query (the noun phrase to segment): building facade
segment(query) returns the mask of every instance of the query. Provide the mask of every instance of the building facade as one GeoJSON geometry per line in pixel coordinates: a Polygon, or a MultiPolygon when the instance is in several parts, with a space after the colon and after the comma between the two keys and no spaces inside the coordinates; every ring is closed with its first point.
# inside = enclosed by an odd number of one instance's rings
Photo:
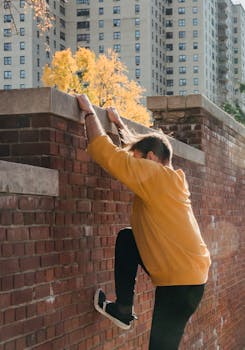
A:
{"type": "Polygon", "coordinates": [[[92,49],[97,55],[105,53],[110,48],[117,52],[120,58],[124,62],[128,69],[129,78],[135,80],[144,87],[147,95],[184,95],[196,93],[201,93],[220,106],[226,100],[233,101],[240,98],[239,83],[245,81],[245,11],[241,5],[235,5],[229,0],[70,0],[66,2],[55,0],[48,1],[50,8],[55,18],[53,27],[42,36],[37,27],[31,11],[24,11],[24,0],[11,0],[15,3],[16,13],[11,14],[8,7],[9,0],[5,0],[0,5],[1,16],[0,21],[0,44],[3,49],[3,56],[1,64],[0,88],[5,89],[42,86],[41,77],[44,64],[49,63],[55,51],[70,47],[74,53],[78,47],[86,47],[92,49]]]}

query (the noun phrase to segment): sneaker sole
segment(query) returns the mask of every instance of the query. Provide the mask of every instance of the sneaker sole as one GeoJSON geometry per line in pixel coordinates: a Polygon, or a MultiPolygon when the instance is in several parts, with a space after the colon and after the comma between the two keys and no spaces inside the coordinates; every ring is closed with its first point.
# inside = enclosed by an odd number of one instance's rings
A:
{"type": "Polygon", "coordinates": [[[95,294],[94,297],[94,306],[97,311],[101,314],[109,319],[117,326],[124,330],[129,330],[131,327],[131,325],[127,325],[119,320],[115,318],[106,312],[100,307],[98,303],[99,299],[99,294],[101,290],[102,289],[98,289],[95,294]]]}

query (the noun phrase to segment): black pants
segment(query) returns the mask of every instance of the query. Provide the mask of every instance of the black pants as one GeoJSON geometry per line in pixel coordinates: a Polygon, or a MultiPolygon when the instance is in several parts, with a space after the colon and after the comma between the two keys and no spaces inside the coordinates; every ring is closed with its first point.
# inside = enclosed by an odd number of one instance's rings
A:
{"type": "MultiPolygon", "coordinates": [[[[156,287],[155,296],[155,301],[150,338],[149,350],[177,350],[187,322],[191,315],[193,314],[202,298],[204,290],[204,285],[183,285],[179,286],[160,286],[156,287]]],[[[116,243],[115,250],[115,285],[117,302],[123,305],[133,305],[135,281],[138,265],[141,265],[147,273],[146,269],[141,259],[131,228],[125,228],[119,232],[116,243]]]]}

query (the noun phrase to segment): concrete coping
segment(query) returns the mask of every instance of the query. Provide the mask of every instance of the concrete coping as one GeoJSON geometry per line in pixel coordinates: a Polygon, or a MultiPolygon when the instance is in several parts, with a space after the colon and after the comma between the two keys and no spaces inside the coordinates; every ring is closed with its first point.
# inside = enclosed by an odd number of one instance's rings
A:
{"type": "Polygon", "coordinates": [[[9,162],[0,160],[0,193],[32,194],[37,195],[54,196],[58,196],[59,192],[59,185],[58,170],[49,169],[35,166],[22,164],[18,163],[9,162]]]}
{"type": "MultiPolygon", "coordinates": [[[[183,111],[190,109],[197,108],[201,108],[210,113],[212,117],[217,119],[222,122],[229,127],[234,130],[240,135],[245,136],[245,129],[244,125],[235,120],[234,118],[219,107],[207,98],[207,97],[200,94],[192,94],[185,96],[157,96],[147,97],[147,106],[149,110],[157,112],[158,111],[171,112],[171,117],[173,118],[174,111],[183,111]]],[[[176,119],[178,118],[176,115],[176,119]]]]}
{"type": "MultiPolygon", "coordinates": [[[[11,115],[42,114],[51,114],[72,120],[77,121],[81,120],[83,123],[83,117],[79,108],[75,97],[65,93],[61,92],[56,89],[48,87],[43,88],[21,89],[3,91],[5,90],[0,91],[0,130],[1,128],[1,116],[11,115]]],[[[201,151],[182,142],[170,138],[173,148],[174,154],[189,160],[203,165],[205,162],[204,152],[201,151]]],[[[106,115],[106,111],[101,108],[96,107],[96,111],[106,132],[117,133],[115,126],[110,123],[106,115]]],[[[147,133],[153,131],[151,129],[127,119],[123,118],[124,122],[129,128],[134,130],[139,133],[147,133]]],[[[156,105],[154,111],[160,105],[156,105]]],[[[164,96],[159,98],[164,100],[164,96]]],[[[159,103],[159,99],[157,99],[156,103],[159,103]]]]}

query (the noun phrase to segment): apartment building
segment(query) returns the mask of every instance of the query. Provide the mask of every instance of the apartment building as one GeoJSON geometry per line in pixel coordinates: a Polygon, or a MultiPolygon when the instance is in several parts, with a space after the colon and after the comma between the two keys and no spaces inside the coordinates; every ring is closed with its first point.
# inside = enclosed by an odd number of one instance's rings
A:
{"type": "Polygon", "coordinates": [[[0,45],[2,54],[0,60],[0,89],[12,89],[36,87],[42,86],[41,78],[42,74],[42,70],[45,64],[51,61],[53,53],[57,50],[63,50],[66,46],[66,21],[65,2],[59,0],[50,2],[50,6],[54,19],[54,25],[49,31],[44,34],[37,28],[38,21],[33,16],[33,11],[29,8],[25,6],[25,0],[2,0],[0,3],[0,45]]]}
{"type": "Polygon", "coordinates": [[[49,0],[50,9],[54,13],[55,21],[53,28],[41,38],[30,11],[22,14],[24,0],[13,0],[19,8],[17,17],[22,15],[22,20],[17,18],[16,23],[18,30],[18,35],[14,35],[6,19],[10,20],[7,6],[1,5],[3,9],[0,21],[0,25],[3,29],[0,34],[0,45],[5,49],[1,65],[0,88],[16,88],[41,86],[40,76],[45,63],[49,63],[53,53],[57,50],[70,47],[74,53],[78,47],[86,47],[92,49],[97,55],[104,53],[110,48],[117,52],[120,58],[127,66],[130,79],[134,79],[146,89],[145,95],[184,95],[196,93],[200,93],[205,95],[214,102],[220,105],[227,100],[231,101],[240,98],[239,83],[245,81],[245,41],[244,37],[245,27],[245,11],[241,5],[233,5],[232,0],[70,0],[66,1],[49,0]],[[49,44],[50,50],[45,50],[45,42],[49,44]]]}

